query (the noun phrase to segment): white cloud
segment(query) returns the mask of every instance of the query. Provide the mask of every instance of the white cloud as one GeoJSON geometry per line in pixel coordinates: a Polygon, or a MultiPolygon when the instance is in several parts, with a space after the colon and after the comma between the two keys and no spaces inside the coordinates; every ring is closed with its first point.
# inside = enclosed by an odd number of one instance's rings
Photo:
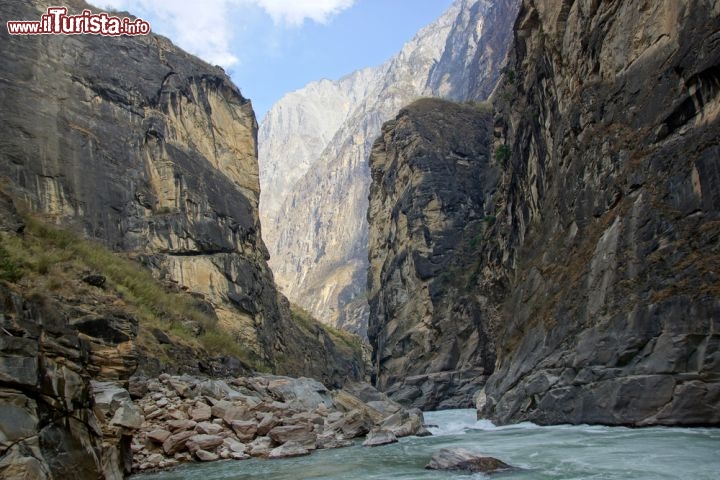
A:
{"type": "Polygon", "coordinates": [[[299,27],[307,20],[325,24],[332,15],[352,6],[355,0],[208,0],[201,2],[193,0],[89,0],[101,7],[126,10],[139,17],[149,20],[153,31],[169,37],[179,46],[213,64],[228,68],[238,64],[241,59],[232,50],[231,45],[235,30],[242,27],[243,11],[255,6],[263,9],[272,19],[276,26],[299,27]]]}
{"type": "Polygon", "coordinates": [[[331,16],[353,5],[355,0],[252,0],[260,6],[270,14],[276,24],[286,24],[294,26],[300,25],[307,19],[315,21],[319,23],[326,23],[331,16]]]}
{"type": "Polygon", "coordinates": [[[231,50],[232,31],[229,19],[229,0],[212,0],[201,3],[191,0],[93,0],[100,7],[127,11],[150,22],[151,28],[154,32],[167,36],[182,48],[202,58],[208,62],[228,68],[238,63],[239,59],[231,50]]]}

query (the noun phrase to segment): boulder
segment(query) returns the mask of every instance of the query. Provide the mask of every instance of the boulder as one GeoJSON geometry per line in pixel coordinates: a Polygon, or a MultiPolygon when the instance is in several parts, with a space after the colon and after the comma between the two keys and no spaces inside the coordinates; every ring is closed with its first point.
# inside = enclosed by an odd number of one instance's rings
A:
{"type": "Polygon", "coordinates": [[[234,421],[239,420],[248,420],[254,418],[254,414],[249,411],[245,406],[233,405],[235,406],[230,407],[225,410],[225,413],[222,417],[226,423],[230,424],[234,421]]]}
{"type": "Polygon", "coordinates": [[[187,382],[180,379],[176,377],[173,377],[168,380],[169,384],[176,393],[181,397],[186,398],[190,398],[196,394],[191,389],[192,385],[187,382]]]}
{"type": "Polygon", "coordinates": [[[147,379],[143,377],[131,377],[129,381],[128,387],[128,391],[132,399],[138,399],[143,398],[148,391],[147,379]]]}
{"type": "Polygon", "coordinates": [[[498,471],[511,469],[511,466],[496,458],[478,454],[462,448],[449,448],[442,449],[434,453],[430,461],[425,468],[435,470],[459,470],[472,472],[491,473],[498,471]]]}
{"type": "Polygon", "coordinates": [[[357,397],[349,393],[342,390],[338,390],[333,393],[333,401],[337,409],[346,412],[350,412],[357,410],[363,412],[370,422],[378,424],[382,421],[384,417],[382,413],[368,406],[367,404],[357,397]]]}
{"type": "Polygon", "coordinates": [[[244,454],[247,448],[246,444],[232,438],[226,438],[223,440],[223,444],[230,452],[244,454]]]}
{"type": "Polygon", "coordinates": [[[381,427],[386,430],[393,432],[398,438],[413,435],[420,433],[422,434],[426,432],[423,426],[424,419],[421,411],[416,409],[410,410],[405,410],[403,409],[393,414],[383,420],[381,427]]]}
{"type": "Polygon", "coordinates": [[[257,427],[257,436],[264,436],[268,434],[273,428],[277,426],[280,422],[273,414],[269,413],[262,413],[258,415],[259,424],[258,422],[257,427]]]}
{"type": "Polygon", "coordinates": [[[203,402],[198,401],[188,412],[191,419],[197,422],[200,422],[212,419],[212,410],[210,406],[203,402]]]}
{"type": "Polygon", "coordinates": [[[249,449],[248,452],[252,457],[267,457],[272,449],[272,439],[268,437],[256,437],[248,446],[249,449]]]}
{"type": "Polygon", "coordinates": [[[273,449],[269,453],[268,457],[273,459],[282,458],[288,458],[292,457],[305,456],[310,454],[310,450],[303,445],[293,441],[291,441],[273,449]]]}
{"type": "Polygon", "coordinates": [[[278,426],[269,431],[269,436],[276,444],[283,444],[292,441],[304,445],[314,445],[317,438],[317,436],[313,431],[311,426],[307,424],[300,424],[296,425],[288,425],[278,426]]]}
{"type": "Polygon", "coordinates": [[[172,435],[167,438],[163,443],[163,450],[166,455],[170,456],[181,451],[185,449],[185,443],[188,439],[197,434],[193,431],[187,430],[172,435]]]}
{"type": "Polygon", "coordinates": [[[318,449],[330,449],[346,447],[351,446],[352,442],[343,438],[341,435],[334,431],[325,431],[317,436],[316,445],[318,449]]]}
{"type": "Polygon", "coordinates": [[[201,450],[196,450],[194,453],[198,460],[205,462],[213,461],[218,460],[219,456],[217,454],[213,453],[200,449],[201,450]]]}
{"type": "Polygon", "coordinates": [[[195,431],[200,434],[217,435],[225,429],[220,425],[209,422],[199,422],[195,427],[195,431]]]}
{"type": "Polygon", "coordinates": [[[211,413],[212,417],[220,418],[224,418],[228,410],[234,408],[233,403],[225,400],[221,400],[214,403],[211,408],[211,413]]]}
{"type": "Polygon", "coordinates": [[[397,436],[390,431],[381,429],[379,429],[370,431],[362,445],[366,447],[374,447],[398,442],[397,436]]]}
{"type": "Polygon", "coordinates": [[[317,408],[321,405],[328,407],[332,405],[332,400],[326,387],[321,383],[316,380],[306,378],[272,377],[268,382],[267,389],[273,397],[277,398],[289,404],[293,407],[303,410],[313,410],[317,408]]]}
{"type": "Polygon", "coordinates": [[[201,395],[206,395],[213,398],[231,400],[244,400],[247,404],[258,403],[257,399],[250,399],[253,398],[244,395],[231,387],[223,380],[206,380],[206,381],[199,383],[196,388],[201,395]]]}
{"type": "Polygon", "coordinates": [[[167,438],[171,436],[170,432],[164,429],[156,429],[146,434],[146,438],[156,443],[163,444],[167,438]]]}
{"type": "Polygon", "coordinates": [[[366,414],[366,412],[358,409],[359,410],[353,410],[336,422],[330,425],[328,429],[341,431],[345,438],[354,438],[362,436],[368,433],[375,424],[366,414]]]}
{"type": "Polygon", "coordinates": [[[239,420],[233,421],[230,425],[240,441],[245,443],[249,442],[253,440],[257,434],[257,426],[256,422],[252,421],[244,421],[239,420]]]}
{"type": "Polygon", "coordinates": [[[95,407],[101,411],[104,417],[111,417],[117,408],[128,403],[132,403],[130,393],[125,389],[113,382],[102,382],[91,380],[93,398],[95,407]]]}
{"type": "Polygon", "coordinates": [[[154,453],[156,454],[152,454],[145,459],[146,463],[150,465],[150,468],[158,468],[161,462],[162,462],[166,459],[165,458],[162,454],[158,453],[154,453]]]}
{"type": "Polygon", "coordinates": [[[190,452],[194,453],[199,450],[211,451],[223,444],[224,438],[217,435],[198,434],[188,438],[185,445],[190,452]]]}
{"type": "Polygon", "coordinates": [[[188,430],[192,430],[197,426],[197,422],[190,420],[184,419],[186,420],[171,420],[166,423],[167,427],[173,432],[183,431],[188,430]]]}
{"type": "Polygon", "coordinates": [[[122,405],[116,410],[114,415],[110,422],[110,425],[123,427],[131,429],[138,429],[142,427],[144,419],[139,407],[131,402],[125,403],[127,404],[122,405]]]}

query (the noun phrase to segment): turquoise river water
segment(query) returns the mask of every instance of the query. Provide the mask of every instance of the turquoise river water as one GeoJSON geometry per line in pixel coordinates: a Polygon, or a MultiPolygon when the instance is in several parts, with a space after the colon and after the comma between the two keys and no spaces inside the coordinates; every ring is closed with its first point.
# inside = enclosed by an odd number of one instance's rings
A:
{"type": "Polygon", "coordinates": [[[542,427],[528,423],[498,427],[485,420],[475,421],[475,410],[448,410],[425,413],[425,423],[438,426],[431,428],[433,437],[401,439],[397,444],[373,448],[357,446],[333,450],[318,451],[307,457],[278,460],[225,461],[187,466],[168,472],[132,476],[132,480],[292,480],[329,479],[365,480],[396,479],[405,480],[426,479],[465,480],[489,478],[485,475],[423,470],[433,452],[445,447],[461,447],[496,457],[518,468],[514,471],[493,474],[492,478],[498,480],[523,479],[600,479],[604,480],[659,479],[720,480],[720,429],[702,428],[670,428],[658,427],[638,429],[597,426],[560,426],[542,427]]]}

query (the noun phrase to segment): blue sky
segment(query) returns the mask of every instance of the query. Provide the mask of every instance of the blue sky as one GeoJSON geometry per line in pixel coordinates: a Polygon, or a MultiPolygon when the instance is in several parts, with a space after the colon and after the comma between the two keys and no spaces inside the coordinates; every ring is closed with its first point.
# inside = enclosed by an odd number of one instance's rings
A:
{"type": "Polygon", "coordinates": [[[336,79],[357,69],[381,64],[393,55],[421,28],[436,19],[452,4],[452,0],[209,0],[202,2],[191,0],[90,0],[97,6],[126,10],[150,23],[153,31],[168,37],[181,47],[211,63],[222,66],[247,98],[251,99],[259,121],[272,105],[286,93],[300,88],[309,82],[323,78],[336,79]]]}

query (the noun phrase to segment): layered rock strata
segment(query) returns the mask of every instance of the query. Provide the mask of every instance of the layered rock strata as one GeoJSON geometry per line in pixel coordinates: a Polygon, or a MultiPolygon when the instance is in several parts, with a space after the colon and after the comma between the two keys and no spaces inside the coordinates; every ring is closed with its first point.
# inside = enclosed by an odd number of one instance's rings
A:
{"type": "Polygon", "coordinates": [[[517,11],[517,0],[458,0],[436,21],[424,28],[392,58],[380,66],[357,71],[335,82],[324,80],[287,95],[271,108],[260,127],[261,211],[265,237],[271,256],[270,262],[280,287],[292,301],[301,305],[323,322],[366,335],[368,307],[365,297],[368,227],[365,219],[370,179],[367,158],[383,123],[393,118],[402,107],[423,96],[463,99],[487,95],[496,83],[510,40],[510,27],[517,11]]]}
{"type": "MultiPolygon", "coordinates": [[[[135,342],[138,326],[137,321],[125,310],[112,306],[112,299],[99,295],[93,303],[74,296],[60,300],[37,292],[29,294],[0,280],[0,478],[54,480],[75,477],[120,480],[130,471],[132,456],[130,445],[131,437],[143,423],[142,414],[123,387],[137,366],[135,342]]],[[[0,235],[15,234],[25,228],[23,222],[6,196],[0,194],[0,210],[3,221],[0,235]]]]}
{"type": "Polygon", "coordinates": [[[393,121],[387,122],[370,155],[372,179],[368,211],[370,264],[368,287],[370,309],[369,338],[373,348],[374,375],[377,387],[404,404],[426,409],[472,406],[474,396],[494,367],[494,347],[489,330],[492,310],[486,307],[487,299],[474,290],[479,268],[471,246],[478,242],[492,221],[495,207],[491,200],[499,173],[492,164],[491,145],[492,116],[486,105],[458,104],[442,100],[422,99],[403,109],[393,121]]]}
{"type": "MultiPolygon", "coordinates": [[[[114,250],[132,253],[161,278],[193,293],[210,308],[219,325],[247,350],[255,363],[283,373],[314,376],[332,384],[360,376],[362,367],[353,353],[337,348],[330,336],[321,332],[307,332],[293,323],[286,300],[278,295],[267,261],[268,253],[261,239],[258,206],[257,124],[250,104],[222,71],[181,51],[161,36],[105,37],[94,35],[57,35],[11,36],[4,30],[0,34],[3,75],[0,92],[0,173],[6,181],[6,189],[30,210],[101,241],[114,250]]],[[[46,9],[46,1],[3,2],[1,9],[3,18],[37,20],[46,9]]],[[[89,7],[80,0],[68,2],[70,13],[89,7]]]]}
{"type": "Polygon", "coordinates": [[[542,423],[574,423],[695,425],[720,423],[720,250],[720,202],[718,198],[720,146],[720,3],[708,0],[673,2],[524,0],[515,27],[514,42],[506,75],[494,97],[499,108],[496,124],[504,146],[503,212],[498,218],[493,267],[512,278],[497,349],[498,365],[478,403],[480,414],[502,423],[526,420],[542,423]]]}

